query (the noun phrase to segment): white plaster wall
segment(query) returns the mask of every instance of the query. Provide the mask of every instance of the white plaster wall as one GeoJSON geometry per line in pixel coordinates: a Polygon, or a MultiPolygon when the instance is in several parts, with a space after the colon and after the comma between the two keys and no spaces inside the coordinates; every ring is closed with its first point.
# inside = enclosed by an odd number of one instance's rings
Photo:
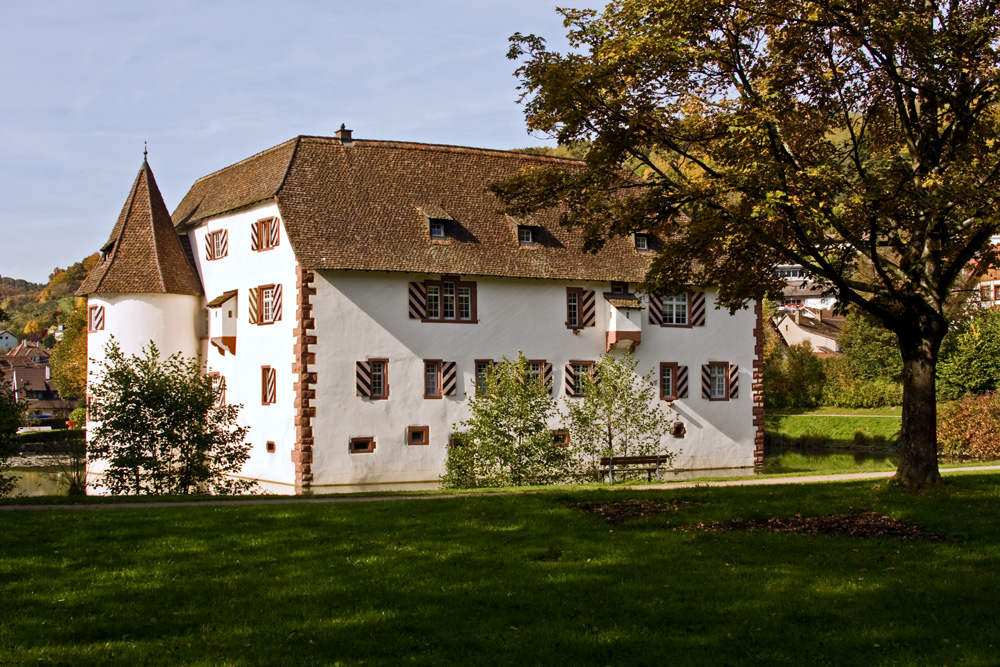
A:
{"type": "MultiPolygon", "coordinates": [[[[104,306],[104,330],[88,332],[88,386],[97,381],[106,356],[107,346],[113,336],[124,356],[141,355],[151,340],[155,343],[163,359],[176,352],[186,356],[199,356],[199,343],[196,333],[201,310],[202,298],[197,296],[169,294],[93,294],[88,297],[88,307],[104,306]]],[[[92,487],[93,483],[106,467],[103,463],[89,463],[88,468],[88,486],[92,487]]],[[[87,423],[88,438],[95,423],[87,423]]]]}
{"type": "MultiPolygon", "coordinates": [[[[544,359],[553,364],[555,391],[561,402],[569,399],[564,396],[564,365],[571,360],[596,360],[604,353],[606,329],[599,323],[609,323],[611,306],[601,297],[610,284],[486,278],[477,279],[479,324],[426,323],[408,318],[407,282],[427,279],[426,275],[317,271],[317,294],[313,300],[317,331],[317,414],[313,424],[316,440],[313,456],[314,491],[341,485],[435,482],[444,471],[447,443],[454,425],[469,415],[463,394],[473,392],[474,359],[513,358],[521,350],[530,359],[544,359]],[[423,362],[426,358],[458,362],[459,384],[457,397],[423,399],[423,362]],[[355,395],[355,362],[372,358],[388,358],[389,399],[371,400],[355,395]],[[571,286],[597,290],[597,326],[574,332],[565,327],[566,288],[571,286]],[[405,443],[407,425],[430,426],[430,446],[412,446],[405,443]],[[349,454],[349,438],[374,435],[377,445],[373,454],[349,454]]],[[[659,369],[659,362],[677,362],[689,368],[689,398],[677,401],[672,408],[688,428],[685,439],[664,438],[664,446],[680,452],[675,465],[683,469],[753,466],[752,373],[755,316],[748,310],[732,315],[714,309],[710,292],[706,326],[686,328],[662,328],[648,324],[646,310],[632,316],[641,317],[642,341],[636,352],[641,373],[659,369]],[[710,361],[726,361],[740,366],[740,396],[736,400],[711,402],[700,397],[700,367],[710,361]]]]}
{"type": "Polygon", "coordinates": [[[151,340],[155,342],[163,358],[177,352],[187,356],[197,356],[199,347],[196,333],[202,299],[196,296],[169,294],[92,294],[88,299],[88,307],[105,306],[104,330],[88,332],[88,371],[97,370],[93,362],[105,360],[105,348],[113,335],[123,353],[127,355],[140,354],[151,340]]]}
{"type": "Polygon", "coordinates": [[[261,218],[280,217],[275,203],[267,204],[211,220],[189,231],[197,267],[209,301],[230,290],[238,290],[237,299],[223,305],[220,317],[225,317],[230,309],[235,310],[235,335],[232,322],[209,332],[211,336],[236,335],[236,354],[223,354],[213,345],[204,346],[207,372],[219,372],[226,380],[226,403],[243,405],[240,415],[240,422],[251,427],[248,439],[253,445],[250,458],[243,468],[242,476],[261,480],[266,489],[273,492],[294,492],[294,465],[290,459],[295,440],[294,420],[293,332],[296,320],[296,260],[282,223],[278,247],[263,251],[251,250],[251,226],[261,218]],[[252,326],[249,322],[249,289],[268,284],[282,284],[282,319],[274,324],[252,326]],[[222,229],[228,229],[228,256],[212,261],[205,260],[205,239],[207,234],[222,229]],[[276,404],[261,405],[261,366],[276,368],[277,391],[276,404]],[[276,451],[272,453],[266,451],[266,441],[274,441],[276,451]]]}

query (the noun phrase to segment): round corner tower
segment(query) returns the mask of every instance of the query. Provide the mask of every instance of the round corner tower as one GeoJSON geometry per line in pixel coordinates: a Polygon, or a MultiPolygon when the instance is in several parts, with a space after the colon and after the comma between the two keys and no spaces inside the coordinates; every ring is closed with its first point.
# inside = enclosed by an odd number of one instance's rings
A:
{"type": "Polygon", "coordinates": [[[202,311],[203,291],[195,269],[176,231],[145,158],[108,241],[101,249],[101,258],[76,294],[88,299],[88,386],[93,380],[92,371],[100,367],[106,356],[106,346],[113,336],[124,355],[138,354],[153,341],[163,357],[177,352],[189,357],[199,355],[199,329],[202,311]]]}

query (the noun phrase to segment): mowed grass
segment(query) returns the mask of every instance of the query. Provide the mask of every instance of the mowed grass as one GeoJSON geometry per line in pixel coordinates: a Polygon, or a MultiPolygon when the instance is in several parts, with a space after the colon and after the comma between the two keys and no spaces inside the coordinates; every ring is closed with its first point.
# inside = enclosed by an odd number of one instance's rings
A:
{"type": "Polygon", "coordinates": [[[900,431],[901,419],[898,414],[893,416],[884,416],[859,414],[847,416],[827,416],[811,413],[789,414],[773,414],[768,411],[765,415],[765,430],[770,433],[782,435],[789,438],[797,438],[805,436],[821,436],[829,438],[839,444],[853,442],[855,433],[860,432],[869,437],[881,436],[888,441],[894,441],[900,431]]]}
{"type": "Polygon", "coordinates": [[[0,665],[341,665],[458,664],[491,665],[583,664],[588,665],[995,665],[998,653],[995,602],[1000,596],[1000,476],[964,473],[919,496],[879,482],[666,490],[599,490],[361,503],[21,511],[0,511],[0,665]],[[873,511],[917,524],[946,538],[940,542],[794,534],[703,532],[697,526],[732,520],[866,512],[873,511]],[[682,503],[679,509],[612,526],[571,504],[631,499],[682,503]]]}

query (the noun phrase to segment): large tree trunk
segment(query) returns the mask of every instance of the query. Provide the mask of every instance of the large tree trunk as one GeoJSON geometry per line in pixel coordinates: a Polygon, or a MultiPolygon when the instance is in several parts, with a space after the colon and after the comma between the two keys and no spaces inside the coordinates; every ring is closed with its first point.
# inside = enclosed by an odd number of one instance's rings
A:
{"type": "Polygon", "coordinates": [[[940,345],[944,335],[946,325],[942,321],[923,326],[914,326],[912,331],[898,333],[903,362],[903,398],[901,435],[899,441],[899,460],[895,480],[905,486],[918,490],[938,484],[941,479],[937,461],[936,393],[935,385],[936,367],[940,345]]]}

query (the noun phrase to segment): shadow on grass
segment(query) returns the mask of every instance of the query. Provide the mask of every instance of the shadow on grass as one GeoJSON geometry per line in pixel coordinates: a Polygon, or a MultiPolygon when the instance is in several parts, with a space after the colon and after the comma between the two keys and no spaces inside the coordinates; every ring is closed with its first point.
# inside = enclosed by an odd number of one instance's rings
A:
{"type": "Polygon", "coordinates": [[[969,475],[920,496],[871,482],[828,485],[563,493],[352,505],[213,507],[4,514],[0,554],[0,662],[7,664],[393,664],[879,664],[989,663],[993,659],[994,607],[1000,588],[996,566],[1000,543],[995,527],[998,488],[991,477],[969,475]],[[686,532],[672,529],[730,519],[878,511],[950,537],[942,544],[781,534],[686,532]],[[605,499],[677,500],[679,509],[613,526],[568,504],[605,499]]]}

